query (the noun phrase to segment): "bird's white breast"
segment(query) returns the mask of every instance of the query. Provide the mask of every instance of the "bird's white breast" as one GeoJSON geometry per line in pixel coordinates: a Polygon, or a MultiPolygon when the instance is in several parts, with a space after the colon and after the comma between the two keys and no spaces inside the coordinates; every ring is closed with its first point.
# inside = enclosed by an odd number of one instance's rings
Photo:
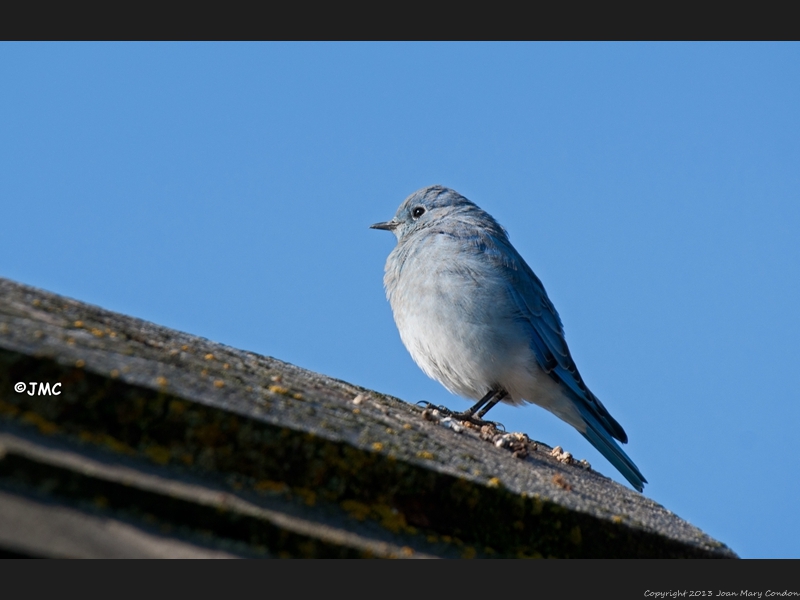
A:
{"type": "Polygon", "coordinates": [[[434,235],[410,249],[399,245],[389,256],[384,280],[396,323],[403,342],[415,361],[426,374],[441,383],[452,392],[468,398],[478,399],[490,390],[501,387],[509,392],[509,401],[517,403],[530,394],[532,386],[538,387],[539,374],[546,376],[536,365],[523,328],[513,321],[513,311],[503,275],[479,254],[464,247],[448,235],[434,235]]]}

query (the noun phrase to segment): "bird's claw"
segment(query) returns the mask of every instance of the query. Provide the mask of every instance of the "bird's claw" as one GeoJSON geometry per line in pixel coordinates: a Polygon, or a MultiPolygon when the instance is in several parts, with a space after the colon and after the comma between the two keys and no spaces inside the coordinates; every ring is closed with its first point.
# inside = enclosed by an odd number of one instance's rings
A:
{"type": "Polygon", "coordinates": [[[435,405],[427,401],[422,400],[415,403],[419,406],[422,406],[427,409],[434,409],[449,416],[453,412],[449,409],[442,405],[435,405]]]}
{"type": "Polygon", "coordinates": [[[499,430],[506,431],[505,427],[502,423],[485,420],[468,412],[470,411],[458,412],[454,411],[442,405],[436,405],[427,401],[422,400],[415,403],[419,406],[423,407],[427,410],[436,410],[444,416],[457,421],[466,422],[478,427],[489,426],[499,430]]]}
{"type": "Polygon", "coordinates": [[[489,426],[505,431],[505,427],[502,423],[486,420],[466,412],[452,412],[451,410],[449,416],[454,419],[470,423],[478,427],[489,426]]]}
{"type": "Polygon", "coordinates": [[[460,412],[453,411],[449,409],[441,410],[445,407],[438,407],[439,410],[452,419],[469,423],[478,427],[489,426],[505,431],[505,427],[501,423],[487,420],[485,420],[473,414],[468,411],[460,412]]]}

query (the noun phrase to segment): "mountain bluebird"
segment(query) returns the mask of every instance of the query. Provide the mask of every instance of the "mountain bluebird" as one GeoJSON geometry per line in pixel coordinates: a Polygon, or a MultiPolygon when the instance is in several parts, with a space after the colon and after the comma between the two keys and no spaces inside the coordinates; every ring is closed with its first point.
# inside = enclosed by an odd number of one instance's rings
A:
{"type": "Polygon", "coordinates": [[[478,402],[456,417],[480,423],[487,411],[500,401],[515,405],[528,401],[540,405],[574,427],[641,492],[646,479],[614,439],[627,443],[627,434],[583,381],[566,345],[562,323],[542,284],[510,242],[504,229],[486,212],[453,190],[438,185],[416,191],[401,204],[392,220],[370,226],[394,232],[398,242],[386,261],[384,284],[401,339],[420,369],[454,393],[478,402]]]}

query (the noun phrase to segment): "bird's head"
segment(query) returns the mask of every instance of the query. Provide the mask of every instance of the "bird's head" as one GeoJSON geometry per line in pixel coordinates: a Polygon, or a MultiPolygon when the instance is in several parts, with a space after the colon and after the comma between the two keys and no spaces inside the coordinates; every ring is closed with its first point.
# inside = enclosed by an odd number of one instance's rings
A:
{"type": "Polygon", "coordinates": [[[473,203],[453,190],[439,185],[434,185],[417,191],[406,198],[399,207],[395,215],[390,221],[373,224],[371,228],[392,231],[400,242],[414,233],[423,229],[464,221],[463,217],[478,217],[484,215],[493,222],[492,218],[473,203]]]}

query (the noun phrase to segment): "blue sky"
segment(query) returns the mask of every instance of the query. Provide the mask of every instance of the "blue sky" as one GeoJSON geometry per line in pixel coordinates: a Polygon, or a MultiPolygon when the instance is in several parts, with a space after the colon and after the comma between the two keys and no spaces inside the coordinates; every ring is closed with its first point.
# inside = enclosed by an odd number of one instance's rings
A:
{"type": "MultiPolygon", "coordinates": [[[[468,405],[420,372],[402,345],[382,289],[383,266],[395,237],[367,226],[390,218],[406,195],[435,182],[454,188],[496,217],[545,286],[564,322],[568,344],[585,380],[630,435],[626,450],[650,481],[644,493],[747,557],[800,557],[800,460],[797,449],[800,277],[800,44],[466,43],[59,44],[5,43],[0,45],[0,276],[283,360],[414,402],[423,399],[461,409],[468,405]]],[[[536,406],[497,407],[489,414],[510,429],[570,451],[620,482],[622,478],[576,431],[536,406]]]]}

